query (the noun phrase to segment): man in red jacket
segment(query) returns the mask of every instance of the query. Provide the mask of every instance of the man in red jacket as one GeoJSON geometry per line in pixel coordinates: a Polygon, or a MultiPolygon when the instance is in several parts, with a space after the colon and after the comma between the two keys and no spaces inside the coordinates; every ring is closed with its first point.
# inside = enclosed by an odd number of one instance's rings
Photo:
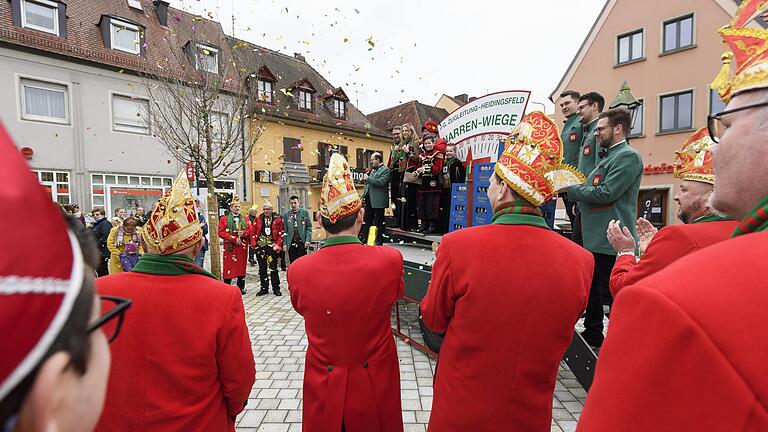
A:
{"type": "Polygon", "coordinates": [[[438,250],[428,291],[421,304],[422,321],[433,332],[445,333],[438,362],[429,431],[541,432],[550,430],[553,392],[561,359],[571,341],[575,325],[586,305],[594,264],[592,254],[552,231],[546,224],[538,207],[556,195],[558,189],[585,181],[583,175],[563,163],[563,151],[557,127],[551,119],[541,112],[533,112],[525,117],[510,135],[490,181],[487,195],[494,209],[493,224],[459,230],[444,236],[438,250]]]}
{"type": "Polygon", "coordinates": [[[664,270],[623,289],[616,298],[611,325],[597,366],[595,380],[580,418],[579,431],[665,432],[690,431],[726,432],[768,431],[768,367],[768,323],[765,318],[768,301],[768,269],[765,252],[768,248],[768,177],[768,130],[764,126],[768,111],[768,54],[764,49],[768,36],[765,31],[748,28],[747,24],[767,6],[768,0],[745,0],[732,23],[719,31],[733,52],[722,56],[725,64],[713,86],[728,104],[725,111],[710,116],[709,127],[715,142],[714,163],[717,174],[712,202],[714,207],[741,220],[732,238],[675,261],[664,270]],[[735,57],[737,73],[731,78],[729,64],[735,57]]]}
{"type": "Polygon", "coordinates": [[[364,211],[352,180],[347,161],[342,155],[334,153],[323,183],[320,209],[322,225],[328,236],[320,250],[297,261],[289,267],[287,276],[293,308],[304,317],[308,340],[303,391],[303,430],[309,432],[363,431],[368,432],[399,432],[403,430],[400,395],[398,358],[390,324],[391,307],[404,293],[402,254],[393,248],[363,246],[356,236],[363,222],[364,211]]]}
{"type": "Polygon", "coordinates": [[[674,261],[709,245],[728,239],[737,225],[733,218],[714,213],[708,202],[712,192],[715,179],[711,150],[715,143],[710,139],[708,128],[702,128],[689,137],[680,150],[676,152],[675,177],[682,180],[680,187],[674,198],[679,206],[678,217],[684,224],[668,226],[657,232],[650,222],[642,218],[637,220],[637,231],[640,238],[640,260],[635,259],[635,241],[626,227],[620,227],[619,221],[610,221],[606,237],[618,254],[617,259],[610,276],[610,288],[612,295],[616,296],[621,289],[661,270],[674,261]]]}
{"type": "Polygon", "coordinates": [[[204,245],[204,239],[185,172],[181,171],[171,188],[157,204],[143,231],[148,250],[132,271],[97,279],[98,294],[131,298],[133,302],[129,319],[123,322],[121,336],[111,346],[112,364],[104,411],[97,429],[104,432],[179,431],[234,431],[235,416],[243,410],[255,379],[255,365],[240,293],[234,287],[224,284],[195,263],[194,258],[204,245]]]}
{"type": "Polygon", "coordinates": [[[227,214],[221,217],[218,226],[218,235],[223,241],[223,279],[225,284],[230,284],[233,278],[237,279],[236,283],[242,295],[247,292],[245,287],[246,265],[248,251],[249,235],[251,227],[250,220],[241,214],[241,203],[238,197],[234,196],[230,204],[227,214]]]}
{"type": "Polygon", "coordinates": [[[279,214],[275,214],[272,204],[268,201],[265,201],[262,207],[264,212],[256,218],[251,226],[251,231],[250,235],[252,248],[256,248],[256,256],[259,267],[260,285],[260,290],[256,295],[260,296],[268,294],[270,281],[271,281],[273,292],[275,296],[281,296],[279,275],[278,270],[278,264],[282,250],[284,238],[284,227],[282,219],[279,214]]]}

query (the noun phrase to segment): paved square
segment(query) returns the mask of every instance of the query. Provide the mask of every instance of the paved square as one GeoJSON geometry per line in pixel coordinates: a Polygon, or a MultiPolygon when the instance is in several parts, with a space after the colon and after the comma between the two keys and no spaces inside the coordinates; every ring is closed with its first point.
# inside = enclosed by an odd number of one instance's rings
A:
{"type": "MultiPolygon", "coordinates": [[[[257,267],[248,266],[247,292],[244,298],[247,324],[249,328],[257,370],[256,381],[245,410],[237,419],[237,430],[242,432],[271,431],[301,431],[302,389],[305,351],[307,346],[303,320],[291,307],[284,271],[280,273],[284,296],[278,298],[271,294],[261,297],[254,296],[258,289],[257,267]]],[[[401,395],[403,411],[404,430],[425,432],[429,418],[433,394],[432,384],[435,362],[422,352],[397,339],[397,348],[400,365],[401,395]]],[[[574,431],[585,400],[586,394],[566,365],[562,362],[558,375],[553,402],[552,432],[574,431]]],[[[418,327],[414,325],[412,307],[401,318],[402,331],[417,340],[421,337],[418,327]]]]}

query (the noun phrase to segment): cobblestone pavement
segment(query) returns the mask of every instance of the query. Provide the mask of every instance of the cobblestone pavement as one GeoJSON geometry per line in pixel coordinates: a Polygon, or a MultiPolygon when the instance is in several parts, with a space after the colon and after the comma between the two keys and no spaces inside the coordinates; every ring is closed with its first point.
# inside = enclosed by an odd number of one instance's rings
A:
{"type": "MultiPolygon", "coordinates": [[[[284,296],[276,297],[271,294],[261,297],[254,296],[258,289],[258,279],[256,267],[249,267],[247,281],[248,292],[244,297],[247,323],[250,331],[257,371],[257,377],[246,408],[237,418],[237,430],[242,432],[271,431],[301,431],[302,389],[305,353],[307,342],[302,318],[292,309],[285,280],[285,272],[280,272],[284,296]]],[[[425,431],[429,418],[433,394],[432,384],[435,362],[423,353],[398,339],[397,345],[401,377],[401,393],[405,431],[425,431]]],[[[574,431],[587,394],[564,363],[560,367],[553,402],[552,432],[574,431]]],[[[411,306],[401,307],[401,329],[419,341],[421,336],[415,321],[415,309],[411,306]]]]}

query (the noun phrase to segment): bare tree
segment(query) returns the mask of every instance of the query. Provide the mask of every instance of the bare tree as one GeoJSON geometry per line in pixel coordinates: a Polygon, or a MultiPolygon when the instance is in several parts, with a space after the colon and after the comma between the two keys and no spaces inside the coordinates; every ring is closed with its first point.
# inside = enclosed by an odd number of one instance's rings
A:
{"type": "Polygon", "coordinates": [[[217,24],[195,17],[190,24],[177,18],[176,27],[166,31],[165,42],[168,57],[163,61],[149,67],[140,75],[151,101],[148,115],[153,125],[154,134],[171,155],[183,163],[192,162],[198,174],[198,180],[204,180],[207,186],[207,201],[212,274],[221,277],[220,249],[218,239],[218,200],[215,192],[217,179],[234,174],[246,164],[263,127],[263,119],[253,118],[249,112],[254,98],[249,78],[252,69],[245,62],[246,56],[237,55],[245,44],[228,40],[217,24]]]}

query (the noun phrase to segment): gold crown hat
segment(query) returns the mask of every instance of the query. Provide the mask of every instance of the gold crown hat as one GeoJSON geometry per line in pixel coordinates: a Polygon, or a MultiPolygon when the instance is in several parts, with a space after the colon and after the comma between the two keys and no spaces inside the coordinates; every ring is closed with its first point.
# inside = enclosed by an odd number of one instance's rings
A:
{"type": "Polygon", "coordinates": [[[362,206],[361,199],[355,188],[347,160],[340,153],[334,153],[331,157],[327,173],[324,177],[323,182],[320,200],[320,214],[334,223],[343,218],[356,213],[362,206]]]}
{"type": "Polygon", "coordinates": [[[234,195],[229,204],[229,208],[230,207],[235,204],[241,204],[241,202],[238,196],[236,195],[234,195]]]}
{"type": "Polygon", "coordinates": [[[713,159],[711,151],[715,144],[711,139],[707,127],[698,130],[685,141],[680,150],[675,153],[675,158],[674,177],[684,180],[688,180],[714,184],[715,178],[713,159]]]}
{"type": "Polygon", "coordinates": [[[550,117],[540,111],[534,111],[525,116],[505,140],[504,150],[494,168],[496,174],[509,186],[533,205],[539,206],[556,195],[558,190],[570,186],[585,183],[585,176],[575,168],[563,163],[563,147],[558,127],[550,117]]]}
{"type": "Polygon", "coordinates": [[[175,180],[172,186],[157,203],[148,221],[143,228],[143,235],[146,242],[152,247],[156,248],[161,255],[170,255],[186,249],[200,241],[203,235],[196,209],[195,201],[191,194],[189,183],[185,171],[181,171],[175,180]]]}
{"type": "Polygon", "coordinates": [[[269,200],[265,199],[262,205],[262,209],[267,208],[265,207],[269,207],[273,209],[274,209],[274,207],[272,203],[269,200]]]}
{"type": "Polygon", "coordinates": [[[722,27],[719,32],[725,42],[731,50],[721,56],[723,67],[711,85],[711,88],[717,91],[723,101],[727,103],[733,96],[745,91],[768,87],[768,29],[746,27],[768,9],[768,0],[743,0],[729,26],[722,27]],[[735,72],[731,72],[731,61],[735,59],[735,72]]]}

